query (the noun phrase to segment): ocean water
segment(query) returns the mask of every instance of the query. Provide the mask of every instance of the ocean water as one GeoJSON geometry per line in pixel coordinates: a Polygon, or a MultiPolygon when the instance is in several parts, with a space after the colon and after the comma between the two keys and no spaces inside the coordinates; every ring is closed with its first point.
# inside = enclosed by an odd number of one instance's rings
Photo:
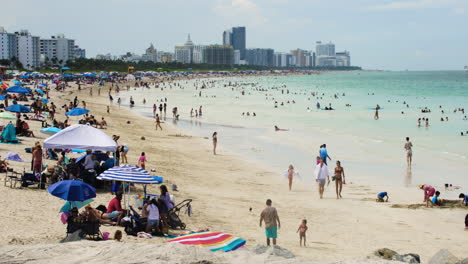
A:
{"type": "Polygon", "coordinates": [[[468,114],[468,73],[461,71],[444,72],[340,72],[315,75],[222,78],[180,81],[174,84],[162,84],[157,88],[133,88],[120,94],[123,106],[127,106],[131,95],[137,104],[133,109],[145,115],[152,116],[152,103],[161,103],[162,98],[167,98],[168,108],[166,122],[170,122],[194,136],[210,137],[214,130],[218,132],[218,141],[221,149],[260,162],[278,172],[279,177],[289,164],[293,164],[301,173],[306,182],[312,182],[316,156],[320,145],[326,142],[329,153],[333,160],[328,162],[331,172],[336,160],[340,160],[345,170],[348,182],[363,184],[388,184],[412,186],[425,183],[441,186],[446,183],[468,188],[468,136],[461,136],[460,132],[468,132],[468,120],[464,119],[468,114]],[[406,156],[403,146],[408,135],[413,143],[413,165],[410,170],[406,165],[406,156]],[[203,106],[203,114],[201,118],[190,117],[190,110],[203,106]],[[174,123],[172,119],[171,108],[178,106],[180,120],[174,123]],[[315,107],[318,101],[322,107],[330,105],[336,110],[326,111],[315,107]],[[419,128],[417,124],[418,118],[429,118],[429,128],[422,122],[419,128]],[[378,121],[374,119],[375,107],[378,103],[381,108],[378,121]],[[274,125],[290,131],[274,132],[274,125]],[[421,109],[428,107],[431,113],[422,113],[421,109]],[[453,112],[459,108],[465,108],[464,114],[460,111],[453,112]],[[440,121],[441,117],[448,117],[448,121],[440,121]],[[241,115],[248,112],[251,116],[241,115]],[[142,103],[144,97],[147,104],[142,103]]]}

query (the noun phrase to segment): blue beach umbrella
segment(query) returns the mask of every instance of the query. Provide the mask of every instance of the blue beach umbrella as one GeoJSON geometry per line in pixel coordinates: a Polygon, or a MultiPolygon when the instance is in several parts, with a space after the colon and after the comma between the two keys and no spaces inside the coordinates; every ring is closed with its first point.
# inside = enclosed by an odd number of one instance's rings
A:
{"type": "Polygon", "coordinates": [[[17,104],[13,104],[15,105],[10,105],[9,107],[5,108],[6,111],[18,113],[28,113],[32,111],[27,107],[23,105],[17,104]]]}
{"type": "Polygon", "coordinates": [[[71,110],[66,113],[65,115],[74,116],[78,116],[83,115],[89,112],[89,110],[88,109],[80,108],[75,108],[71,110]]]}
{"type": "Polygon", "coordinates": [[[41,99],[43,104],[47,104],[49,101],[47,98],[43,97],[38,97],[38,99],[41,99]]]}
{"type": "Polygon", "coordinates": [[[70,68],[68,67],[62,67],[61,70],[70,70],[70,68]]]}
{"type": "Polygon", "coordinates": [[[0,95],[0,100],[5,100],[5,96],[4,95],[0,95]]]}
{"type": "Polygon", "coordinates": [[[79,209],[92,202],[93,202],[93,199],[88,199],[84,201],[75,201],[65,202],[65,203],[62,207],[60,211],[61,212],[70,212],[72,208],[73,208],[77,207],[75,208],[79,209]]]}
{"type": "Polygon", "coordinates": [[[16,86],[9,87],[6,91],[8,93],[23,93],[21,94],[29,93],[29,90],[20,86],[16,85],[16,86]]]}
{"type": "Polygon", "coordinates": [[[49,85],[45,84],[39,84],[38,87],[47,87],[49,85]]]}
{"type": "Polygon", "coordinates": [[[6,156],[5,160],[20,162],[24,162],[24,161],[19,155],[19,154],[12,152],[8,152],[7,156],[6,156]]]}
{"type": "Polygon", "coordinates": [[[44,91],[43,90],[38,88],[39,89],[35,89],[35,91],[41,94],[44,94],[44,91]]]}
{"type": "Polygon", "coordinates": [[[53,195],[67,201],[84,201],[96,197],[96,189],[92,186],[82,181],[76,180],[64,180],[56,183],[52,185],[47,188],[48,192],[53,195]]]}
{"type": "Polygon", "coordinates": [[[49,128],[44,128],[40,130],[40,132],[48,135],[52,135],[57,133],[61,131],[61,129],[56,127],[47,127],[49,128]]]}

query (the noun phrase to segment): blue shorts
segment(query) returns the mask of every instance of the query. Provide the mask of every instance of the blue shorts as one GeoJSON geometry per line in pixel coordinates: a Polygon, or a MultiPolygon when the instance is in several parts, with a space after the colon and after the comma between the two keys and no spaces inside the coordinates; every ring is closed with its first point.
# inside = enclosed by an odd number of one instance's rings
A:
{"type": "Polygon", "coordinates": [[[266,237],[269,238],[275,238],[276,240],[277,236],[277,228],[276,226],[274,227],[266,228],[265,231],[266,237]]]}
{"type": "Polygon", "coordinates": [[[112,219],[117,218],[119,216],[120,212],[118,211],[114,211],[110,213],[107,213],[108,216],[112,219]]]}
{"type": "Polygon", "coordinates": [[[150,226],[159,226],[159,219],[148,219],[148,223],[146,223],[150,226]]]}

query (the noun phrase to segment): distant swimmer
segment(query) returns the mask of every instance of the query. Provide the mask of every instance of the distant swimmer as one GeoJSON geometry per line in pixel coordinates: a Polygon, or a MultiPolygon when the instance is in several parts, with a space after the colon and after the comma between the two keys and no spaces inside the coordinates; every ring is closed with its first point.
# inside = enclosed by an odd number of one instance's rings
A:
{"type": "Polygon", "coordinates": [[[277,126],[275,124],[274,129],[275,127],[275,131],[289,131],[289,129],[281,129],[277,126]]]}

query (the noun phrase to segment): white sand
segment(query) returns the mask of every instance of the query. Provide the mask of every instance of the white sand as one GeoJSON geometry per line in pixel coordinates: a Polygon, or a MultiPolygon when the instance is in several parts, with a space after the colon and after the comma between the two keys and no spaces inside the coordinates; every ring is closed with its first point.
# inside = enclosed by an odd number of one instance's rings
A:
{"type": "MultiPolygon", "coordinates": [[[[282,224],[279,234],[278,244],[303,259],[309,259],[320,262],[346,261],[360,263],[377,248],[387,247],[402,253],[417,253],[426,261],[440,248],[446,248],[459,257],[467,257],[466,244],[468,232],[463,231],[463,223],[467,210],[430,208],[412,210],[391,208],[391,204],[409,204],[422,202],[423,192],[413,188],[389,186],[368,186],[363,183],[344,185],[343,200],[336,200],[332,184],[325,190],[325,199],[319,200],[316,186],[295,182],[291,193],[287,189],[287,182],[259,165],[225,153],[221,147],[217,156],[211,155],[211,141],[201,138],[172,136],[181,132],[163,123],[164,132],[154,130],[154,121],[140,117],[129,111],[112,105],[110,116],[105,111],[108,103],[107,88],[102,88],[101,96],[89,97],[88,91],[76,92],[80,101],[84,99],[98,120],[103,115],[111,127],[104,131],[110,135],[117,134],[121,136],[119,143],[127,143],[130,147],[129,157],[130,164],[136,164],[140,153],[145,150],[148,160],[147,169],[156,168],[168,183],[176,183],[181,191],[174,193],[178,202],[189,197],[193,199],[193,217],[181,215],[189,229],[205,228],[230,233],[247,240],[247,247],[265,243],[264,230],[258,226],[259,215],[267,198],[271,198],[279,213],[282,224]],[[308,219],[308,248],[300,248],[296,231],[302,218],[308,219]],[[391,203],[387,204],[375,203],[374,198],[379,191],[389,191],[391,203]],[[134,120],[133,125],[127,125],[126,120],[134,120]],[[146,140],[142,141],[140,136],[145,136],[146,140]]],[[[0,221],[0,246],[0,258],[0,262],[60,263],[65,261],[73,263],[92,262],[142,263],[156,260],[172,263],[184,263],[201,260],[206,258],[216,263],[257,263],[281,261],[288,264],[292,261],[242,252],[213,254],[204,249],[165,244],[162,238],[147,240],[125,237],[125,243],[103,242],[77,242],[65,244],[57,244],[65,235],[65,225],[61,225],[58,212],[64,201],[36,189],[12,189],[0,185],[0,203],[4,213],[0,221]]],[[[19,153],[25,160],[30,161],[30,154],[24,153],[24,148],[32,146],[37,139],[26,138],[21,145],[0,144],[0,154],[4,157],[9,150],[19,153]]],[[[65,93],[51,93],[57,106],[63,105],[63,99],[73,99],[74,94],[65,93]]],[[[94,205],[107,204],[112,197],[109,193],[99,193],[94,205]]],[[[47,137],[39,133],[40,122],[29,122],[41,142],[47,137]]],[[[103,227],[102,231],[114,232],[119,227],[103,227]]],[[[22,164],[12,163],[13,167],[23,171],[22,164]]],[[[156,186],[152,186],[149,193],[157,193],[156,186]]],[[[62,109],[58,119],[63,120],[62,109]]]]}

